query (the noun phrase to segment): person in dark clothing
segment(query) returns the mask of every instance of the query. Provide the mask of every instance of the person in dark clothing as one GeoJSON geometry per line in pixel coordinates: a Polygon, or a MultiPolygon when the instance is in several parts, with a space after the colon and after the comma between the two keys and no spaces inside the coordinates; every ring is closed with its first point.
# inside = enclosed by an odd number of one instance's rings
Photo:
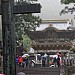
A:
{"type": "Polygon", "coordinates": [[[45,67],[45,58],[43,58],[42,61],[42,67],[45,67]]]}
{"type": "Polygon", "coordinates": [[[18,63],[19,59],[20,58],[16,57],[16,64],[18,67],[18,63]]]}
{"type": "Polygon", "coordinates": [[[25,60],[26,66],[27,67],[29,67],[29,61],[27,56],[25,60]]]}
{"type": "Polygon", "coordinates": [[[60,56],[58,54],[57,63],[58,67],[60,67],[60,56]]]}
{"type": "Polygon", "coordinates": [[[24,68],[26,67],[26,62],[25,64],[26,59],[25,61],[26,58],[24,56],[23,61],[22,63],[24,68]]]}

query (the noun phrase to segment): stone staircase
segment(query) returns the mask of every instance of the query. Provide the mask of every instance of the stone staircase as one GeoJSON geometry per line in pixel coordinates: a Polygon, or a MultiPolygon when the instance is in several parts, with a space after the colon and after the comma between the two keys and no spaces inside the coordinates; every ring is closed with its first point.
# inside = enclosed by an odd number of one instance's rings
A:
{"type": "Polygon", "coordinates": [[[17,67],[16,72],[16,73],[21,72],[23,72],[27,75],[60,75],[60,69],[59,68],[49,67],[39,67],[29,68],[17,67]]]}

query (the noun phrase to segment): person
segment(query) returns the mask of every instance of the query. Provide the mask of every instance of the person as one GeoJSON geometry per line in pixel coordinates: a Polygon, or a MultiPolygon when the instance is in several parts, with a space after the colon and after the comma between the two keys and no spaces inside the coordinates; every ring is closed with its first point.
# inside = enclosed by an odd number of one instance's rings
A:
{"type": "Polygon", "coordinates": [[[45,58],[42,58],[42,67],[45,67],[45,58]]]}
{"type": "Polygon", "coordinates": [[[21,67],[23,60],[22,56],[19,56],[19,61],[18,59],[19,65],[19,67],[20,65],[21,67]]]}
{"type": "Polygon", "coordinates": [[[22,64],[25,69],[26,65],[25,61],[26,57],[23,57],[23,61],[22,64]]]}
{"type": "Polygon", "coordinates": [[[57,63],[58,67],[60,67],[60,56],[58,54],[57,63]]]}
{"type": "Polygon", "coordinates": [[[17,73],[17,75],[24,75],[26,74],[22,72],[18,72],[20,73],[17,73]]]}
{"type": "Polygon", "coordinates": [[[27,67],[29,67],[29,61],[27,56],[25,60],[26,66],[27,67]]]}
{"type": "Polygon", "coordinates": [[[16,59],[16,64],[18,67],[18,64],[19,58],[17,54],[16,59]]]}
{"type": "Polygon", "coordinates": [[[53,63],[56,68],[56,56],[53,60],[53,63]]]}
{"type": "Polygon", "coordinates": [[[50,58],[49,60],[49,66],[53,65],[52,64],[52,60],[50,58]]]}

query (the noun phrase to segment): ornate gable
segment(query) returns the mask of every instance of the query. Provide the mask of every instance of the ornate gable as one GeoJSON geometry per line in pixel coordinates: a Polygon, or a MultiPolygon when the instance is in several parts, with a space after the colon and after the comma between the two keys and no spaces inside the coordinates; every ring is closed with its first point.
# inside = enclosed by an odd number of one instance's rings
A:
{"type": "Polygon", "coordinates": [[[49,38],[53,38],[57,37],[57,34],[56,34],[58,30],[56,28],[52,27],[49,27],[44,30],[42,31],[44,32],[46,37],[49,38]]]}
{"type": "Polygon", "coordinates": [[[42,31],[45,31],[43,32],[51,31],[55,31],[55,32],[59,30],[53,27],[48,27],[42,31]]]}

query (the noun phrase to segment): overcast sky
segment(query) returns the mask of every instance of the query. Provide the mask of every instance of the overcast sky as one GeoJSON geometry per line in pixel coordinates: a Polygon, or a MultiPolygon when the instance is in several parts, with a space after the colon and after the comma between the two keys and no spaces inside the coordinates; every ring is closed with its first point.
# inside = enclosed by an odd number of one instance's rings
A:
{"type": "MultiPolygon", "coordinates": [[[[68,6],[68,5],[62,4],[61,5],[60,0],[38,0],[38,3],[40,3],[42,7],[41,9],[41,13],[36,13],[38,14],[34,13],[38,16],[40,16],[40,19],[41,17],[44,21],[45,19],[48,20],[59,20],[70,19],[74,19],[74,14],[69,14],[71,13],[66,14],[62,14],[60,17],[60,14],[59,14],[62,9],[64,9],[65,6],[68,6]]],[[[57,27],[59,29],[68,29],[66,28],[70,25],[65,25],[67,24],[63,25],[58,25],[54,26],[57,27]]],[[[47,25],[44,25],[39,28],[36,30],[41,30],[47,27],[45,26],[47,25]]],[[[69,7],[72,7],[73,5],[74,4],[70,4],[69,3],[69,7]]]]}
{"type": "MultiPolygon", "coordinates": [[[[42,7],[41,9],[41,13],[37,13],[37,15],[35,12],[35,15],[40,16],[41,19],[52,20],[59,19],[57,20],[64,19],[73,19],[74,17],[74,15],[72,14],[65,14],[64,16],[64,13],[61,17],[60,15],[61,14],[59,14],[61,10],[66,6],[64,5],[62,5],[59,0],[38,0],[38,3],[40,3],[42,7]]],[[[72,4],[69,6],[72,7],[74,5],[72,4]]],[[[1,26],[1,25],[0,24],[0,26],[1,26]]],[[[65,26],[64,25],[64,27],[65,27],[65,26]]],[[[42,26],[42,28],[43,28],[43,27],[42,26]]],[[[62,26],[62,28],[63,28],[63,27],[62,26]]]]}
{"type": "MultiPolygon", "coordinates": [[[[64,8],[65,5],[60,3],[60,1],[58,0],[38,0],[38,1],[41,5],[42,6],[41,11],[41,13],[36,14],[38,15],[43,19],[52,19],[50,20],[55,19],[68,19],[73,18],[73,15],[71,14],[66,14],[61,16],[59,15],[60,11],[64,8]]],[[[73,6],[73,4],[69,5],[72,6],[73,6]]]]}

